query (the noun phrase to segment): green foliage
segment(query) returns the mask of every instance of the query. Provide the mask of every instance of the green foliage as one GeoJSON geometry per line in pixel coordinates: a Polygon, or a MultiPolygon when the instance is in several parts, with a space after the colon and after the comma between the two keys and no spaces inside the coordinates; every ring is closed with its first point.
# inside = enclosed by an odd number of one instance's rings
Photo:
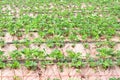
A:
{"type": "Polygon", "coordinates": [[[71,62],[71,66],[73,67],[80,68],[78,67],[83,67],[84,65],[84,64],[81,57],[81,53],[76,53],[72,51],[67,51],[68,55],[68,59],[69,59],[73,60],[71,62]]]}
{"type": "Polygon", "coordinates": [[[0,39],[0,47],[4,47],[5,45],[5,44],[4,40],[0,39]]]}
{"type": "Polygon", "coordinates": [[[60,50],[56,49],[54,51],[53,50],[49,56],[52,58],[59,59],[63,59],[64,57],[64,56],[60,50]]]}
{"type": "Polygon", "coordinates": [[[15,61],[13,62],[11,67],[14,68],[20,68],[20,63],[17,61],[15,61]]]}
{"type": "Polygon", "coordinates": [[[18,61],[13,61],[13,62],[8,64],[8,66],[14,69],[20,68],[21,65],[20,64],[18,61]]]}
{"type": "Polygon", "coordinates": [[[20,51],[16,50],[14,51],[10,54],[10,57],[15,60],[21,59],[22,57],[22,53],[20,51]]]}
{"type": "MultiPolygon", "coordinates": [[[[19,37],[23,35],[24,34],[18,31],[25,28],[25,33],[27,33],[32,30],[34,29],[38,30],[39,36],[41,38],[47,40],[45,39],[49,39],[52,37],[57,36],[61,37],[59,39],[61,39],[66,36],[69,40],[74,41],[80,41],[80,37],[78,36],[81,36],[83,40],[86,40],[88,38],[96,39],[100,39],[100,37],[105,36],[105,38],[110,38],[116,34],[116,29],[120,28],[119,27],[119,25],[117,22],[117,18],[118,20],[120,16],[118,13],[120,12],[119,9],[119,2],[115,1],[95,1],[97,0],[91,1],[92,0],[86,1],[81,1],[77,0],[73,1],[68,0],[60,1],[56,1],[54,0],[49,2],[54,2],[53,3],[52,5],[48,2],[50,1],[23,1],[17,0],[19,1],[13,0],[14,1],[9,1],[10,8],[15,12],[11,12],[11,10],[10,10],[1,11],[1,12],[0,17],[1,15],[0,22],[0,30],[2,30],[6,29],[11,35],[15,35],[19,37]],[[20,9],[20,12],[18,14],[15,7],[15,6],[20,9]],[[85,3],[86,8],[81,8],[83,4],[81,3],[85,3]],[[16,12],[19,16],[19,18],[15,16],[16,12]],[[34,16],[30,16],[31,13],[34,16]],[[93,6],[88,6],[90,5],[95,5],[93,6]],[[73,5],[75,6],[70,6],[73,5]],[[7,14],[10,13],[12,14],[7,14]],[[34,7],[33,5],[34,3],[34,7]],[[64,6],[64,10],[63,8],[64,6]]],[[[6,1],[1,1],[1,10],[2,10],[2,5],[8,4],[8,1],[4,0],[6,1]]],[[[29,46],[29,41],[27,40],[26,46],[29,46]]],[[[56,41],[54,38],[52,41],[56,41]]],[[[55,44],[58,45],[59,47],[59,44],[55,44]]],[[[50,48],[52,45],[51,43],[51,45],[50,48]]]]}
{"type": "Polygon", "coordinates": [[[14,76],[13,79],[14,80],[23,80],[18,76],[14,76]]]}
{"type": "Polygon", "coordinates": [[[37,67],[37,63],[33,61],[25,61],[25,65],[24,63],[25,67],[28,67],[26,68],[31,69],[35,70],[37,67]]]}
{"type": "Polygon", "coordinates": [[[114,56],[114,54],[113,49],[109,48],[100,48],[102,49],[98,49],[99,54],[96,55],[100,57],[102,58],[105,58],[109,57],[114,56]]]}
{"type": "MultiPolygon", "coordinates": [[[[57,63],[60,67],[63,64],[69,64],[73,67],[79,68],[82,67],[86,66],[86,65],[85,61],[90,67],[94,68],[98,66],[101,66],[106,69],[107,68],[112,66],[115,64],[119,66],[120,66],[120,51],[114,51],[113,49],[115,45],[115,42],[112,42],[110,38],[118,34],[117,29],[120,29],[120,25],[118,23],[118,19],[120,19],[120,2],[117,0],[98,0],[100,1],[94,0],[73,0],[75,1],[69,0],[22,0],[4,0],[0,1],[0,46],[1,50],[6,44],[3,38],[5,37],[5,32],[2,31],[6,30],[11,36],[15,36],[19,39],[14,41],[13,42],[18,50],[13,51],[9,54],[6,56],[3,51],[0,50],[0,69],[5,68],[7,63],[11,68],[18,68],[21,66],[19,60],[24,59],[23,64],[29,69],[36,69],[37,65],[36,58],[38,61],[42,59],[41,66],[43,66],[49,64],[57,63]],[[72,51],[67,51],[67,56],[64,56],[64,53],[63,53],[58,49],[64,46],[64,42],[72,42],[87,41],[92,40],[101,40],[106,39],[106,41],[102,43],[97,43],[96,46],[98,49],[99,47],[97,56],[96,54],[97,60],[91,57],[91,55],[83,57],[81,53],[77,53],[72,51]],[[58,48],[49,53],[49,54],[44,51],[42,51],[38,49],[31,49],[31,44],[35,43],[33,44],[39,44],[46,43],[48,47],[53,48],[58,48]],[[31,38],[32,36],[30,32],[35,30],[38,33],[38,37],[31,40],[29,37],[25,36],[25,38],[21,40],[23,36],[29,33],[31,38]],[[18,51],[21,44],[25,46],[26,48],[21,51],[18,51]],[[2,8],[9,4],[11,11],[7,7],[6,10],[2,8]],[[5,60],[10,58],[11,62],[5,60]],[[110,47],[108,48],[100,48],[104,46],[105,47],[110,47]],[[48,61],[44,61],[47,59],[52,59],[48,61]],[[16,9],[17,7],[19,10],[18,12],[16,9]],[[11,12],[12,9],[13,12],[11,12]],[[19,17],[16,16],[19,15],[19,17]],[[84,7],[83,5],[84,2],[84,7]],[[17,44],[20,43],[19,45],[17,44]]],[[[90,47],[88,43],[85,43],[84,46],[85,48],[89,49],[90,47]]],[[[75,48],[75,45],[71,46],[75,48]]]]}
{"type": "Polygon", "coordinates": [[[113,59],[104,59],[106,60],[102,59],[99,59],[98,64],[102,66],[102,67],[106,69],[112,67],[114,64],[112,60],[113,59]]]}
{"type": "Polygon", "coordinates": [[[98,63],[92,58],[90,58],[88,63],[90,67],[92,67],[93,68],[98,66],[98,63]]]}
{"type": "Polygon", "coordinates": [[[120,80],[120,78],[113,78],[115,77],[108,79],[110,80],[120,80]]]}
{"type": "Polygon", "coordinates": [[[6,67],[6,64],[0,60],[0,69],[2,69],[6,67]]]}

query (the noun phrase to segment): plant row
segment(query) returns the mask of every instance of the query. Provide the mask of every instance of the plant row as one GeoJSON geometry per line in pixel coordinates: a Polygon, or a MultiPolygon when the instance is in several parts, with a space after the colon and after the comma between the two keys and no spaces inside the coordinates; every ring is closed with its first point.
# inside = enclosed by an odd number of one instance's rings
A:
{"type": "MultiPolygon", "coordinates": [[[[90,0],[88,1],[78,1],[80,0],[72,1],[73,2],[69,1],[52,1],[55,3],[49,3],[49,1],[36,1],[38,2],[28,1],[23,2],[25,1],[17,0],[19,1],[14,0],[11,4],[11,0],[9,3],[10,5],[14,6],[15,11],[17,7],[15,4],[23,4],[23,6],[21,6],[26,8],[23,8],[19,8],[21,12],[21,9],[25,9],[23,10],[24,12],[28,12],[26,9],[33,9],[29,11],[28,14],[23,13],[23,12],[12,14],[9,13],[9,11],[8,9],[5,15],[4,11],[0,11],[0,31],[2,36],[2,31],[3,29],[7,29],[10,34],[20,36],[23,34],[19,32],[17,32],[21,29],[25,29],[26,34],[27,33],[31,30],[35,29],[38,30],[39,36],[43,39],[48,39],[51,37],[55,36],[59,36],[66,37],[71,40],[79,40],[79,36],[82,36],[82,39],[92,38],[99,39],[101,36],[110,37],[116,34],[116,29],[118,29],[120,25],[118,23],[119,15],[118,17],[119,9],[119,2],[115,1],[96,1],[94,2],[90,0]],[[64,8],[67,6],[73,6],[72,4],[74,4],[74,6],[73,9],[77,9],[77,8],[74,8],[77,4],[80,11],[80,13],[74,13],[68,9],[66,9],[61,12],[62,11],[58,8],[58,10],[54,9],[55,8],[62,6],[64,8]],[[39,10],[40,10],[44,11],[40,7],[38,3],[43,3],[44,6],[43,8],[46,12],[50,12],[46,10],[45,9],[44,7],[49,8],[51,6],[49,5],[54,6],[56,7],[53,7],[53,12],[46,14],[39,14],[39,10]],[[31,14],[32,11],[34,16],[35,15],[34,10],[33,12],[34,9],[37,15],[36,17],[30,17],[29,14],[31,14]],[[83,4],[82,2],[85,2],[84,5],[88,5],[87,6],[87,8],[83,9],[81,9],[81,7],[83,4]],[[19,14],[20,16],[19,18],[15,17],[16,14],[19,14]],[[96,4],[94,7],[92,4],[96,4]],[[20,13],[22,14],[26,14],[24,15],[20,15],[20,13]],[[105,4],[104,7],[103,6],[102,8],[103,4],[105,4]],[[115,5],[114,7],[110,5],[115,5]],[[91,5],[93,6],[88,6],[89,5],[91,5]],[[47,3],[45,4],[44,2],[45,2],[47,3]],[[26,7],[29,6],[31,7],[26,7]],[[33,5],[34,3],[34,7],[33,5]]],[[[1,1],[1,7],[8,3],[8,1],[1,1]]],[[[51,9],[47,9],[49,10],[51,9]]]]}
{"type": "MultiPolygon", "coordinates": [[[[10,1],[4,0],[6,1],[1,1],[1,5],[3,5],[5,8],[7,3],[8,5],[8,2],[10,6],[13,10],[17,10],[15,9],[18,8],[20,9],[20,13],[22,14],[27,12],[28,13],[32,12],[36,13],[41,12],[47,12],[51,11],[56,12],[54,11],[59,12],[64,10],[68,10],[72,12],[72,11],[77,10],[85,10],[83,11],[87,10],[92,11],[92,12],[97,9],[98,10],[102,11],[106,10],[108,11],[107,13],[118,14],[119,16],[119,4],[120,2],[118,1],[111,1],[113,0],[109,1],[108,0],[104,1],[98,1],[94,0],[94,1],[89,0],[89,1],[87,0],[86,2],[85,0],[83,1],[76,0],[74,1],[50,1],[46,0],[48,1],[20,1],[22,0],[15,1],[17,0],[10,1]],[[83,9],[81,8],[83,5],[83,9]]],[[[10,11],[8,10],[7,10],[6,13],[10,11]]],[[[1,7],[2,9],[2,6],[0,6],[1,7]]]]}
{"type": "Polygon", "coordinates": [[[113,78],[108,79],[110,80],[120,80],[120,78],[118,78],[113,77],[113,78]]]}
{"type": "Polygon", "coordinates": [[[97,48],[106,47],[113,48],[117,45],[115,44],[119,44],[120,42],[108,41],[80,41],[82,40],[78,41],[64,41],[64,38],[56,37],[52,39],[42,40],[41,38],[37,38],[32,40],[27,39],[19,40],[15,40],[12,42],[6,42],[2,39],[0,39],[0,47],[3,48],[7,45],[9,44],[13,44],[18,50],[21,46],[30,47],[30,45],[34,44],[38,46],[39,48],[42,44],[46,44],[49,48],[58,48],[56,47],[61,48],[63,47],[67,44],[73,44],[70,46],[74,48],[76,45],[77,44],[82,44],[83,45],[85,49],[89,49],[90,48],[90,44],[92,43],[95,44],[96,49],[97,48]]]}
{"type": "Polygon", "coordinates": [[[109,48],[104,48],[98,49],[98,54],[96,54],[96,57],[92,57],[89,52],[88,54],[87,52],[86,56],[82,56],[82,53],[76,53],[72,51],[67,51],[67,56],[64,55],[60,50],[56,49],[54,50],[50,53],[46,53],[46,50],[42,51],[35,49],[31,49],[27,48],[21,51],[18,51],[16,50],[12,52],[7,55],[2,51],[0,51],[0,68],[10,67],[13,68],[20,68],[21,64],[25,66],[29,69],[35,69],[39,66],[46,67],[46,65],[54,64],[58,64],[56,65],[60,66],[64,65],[77,68],[85,67],[88,66],[94,68],[100,66],[98,67],[102,67],[106,69],[111,67],[115,65],[116,65],[120,66],[120,51],[114,51],[113,49],[109,48]]]}
{"type": "Polygon", "coordinates": [[[69,18],[61,17],[63,18],[55,17],[55,15],[48,16],[46,15],[40,15],[35,18],[32,18],[26,15],[21,17],[22,18],[15,19],[11,17],[5,16],[1,18],[0,19],[0,27],[1,33],[3,29],[7,29],[10,34],[13,35],[21,36],[21,33],[17,32],[21,29],[25,29],[26,34],[27,33],[31,30],[33,29],[37,29],[38,31],[39,36],[43,39],[51,38],[52,37],[56,36],[65,37],[71,40],[75,40],[75,41],[79,40],[79,36],[83,36],[82,37],[83,40],[89,38],[95,39],[99,39],[100,37],[105,36],[107,38],[114,36],[116,33],[116,29],[120,28],[119,27],[119,24],[118,24],[116,19],[113,17],[102,17],[95,15],[81,16],[83,15],[79,14],[75,17],[76,16],[70,16],[69,18]]]}

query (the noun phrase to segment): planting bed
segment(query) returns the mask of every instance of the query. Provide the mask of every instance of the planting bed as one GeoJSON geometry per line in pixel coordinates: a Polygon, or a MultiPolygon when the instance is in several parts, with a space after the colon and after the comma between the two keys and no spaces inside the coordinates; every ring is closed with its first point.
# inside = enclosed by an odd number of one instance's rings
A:
{"type": "Polygon", "coordinates": [[[120,16],[120,0],[99,0],[101,1],[93,0],[47,0],[1,0],[0,3],[0,80],[119,80],[120,74],[120,16]]]}

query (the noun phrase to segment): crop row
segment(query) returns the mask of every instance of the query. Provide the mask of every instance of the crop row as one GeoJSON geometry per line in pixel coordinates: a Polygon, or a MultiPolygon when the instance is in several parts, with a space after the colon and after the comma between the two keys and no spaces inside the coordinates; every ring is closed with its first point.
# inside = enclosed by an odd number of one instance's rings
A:
{"type": "Polygon", "coordinates": [[[46,65],[53,64],[58,64],[60,66],[64,65],[73,67],[78,68],[84,67],[87,66],[94,68],[98,66],[100,66],[106,69],[107,68],[111,67],[115,65],[116,65],[120,66],[120,52],[119,50],[117,51],[112,50],[114,49],[108,48],[104,48],[98,49],[98,54],[96,54],[96,57],[91,57],[90,53],[87,53],[86,56],[82,56],[81,53],[78,52],[78,53],[71,51],[72,50],[67,51],[67,56],[64,55],[60,50],[56,49],[54,50],[50,53],[46,53],[44,50],[42,51],[35,49],[31,49],[27,48],[21,51],[18,51],[16,50],[12,52],[7,55],[2,51],[0,51],[0,68],[6,68],[4,67],[8,66],[12,68],[18,68],[22,65],[19,64],[25,65],[25,66],[30,69],[33,68],[35,69],[38,65],[39,63],[39,66],[43,66],[45,67],[46,65]]]}
{"type": "Polygon", "coordinates": [[[111,17],[115,17],[119,19],[119,8],[120,8],[119,6],[120,2],[118,1],[111,1],[113,0],[109,1],[108,0],[104,1],[95,1],[97,0],[91,1],[92,0],[82,1],[78,0],[72,1],[65,1],[67,0],[63,1],[35,1],[37,0],[33,1],[32,0],[26,1],[16,0],[10,1],[4,0],[6,1],[1,1],[0,8],[1,9],[0,13],[1,13],[0,17],[3,16],[7,16],[7,17],[11,15],[15,17],[17,15],[19,15],[21,17],[27,13],[27,14],[38,15],[41,13],[48,13],[48,15],[52,15],[54,16],[58,15],[64,17],[74,15],[76,15],[72,13],[74,12],[78,12],[78,13],[80,12],[83,16],[87,16],[91,14],[94,15],[99,15],[104,17],[107,16],[111,17]],[[8,4],[10,5],[7,5],[8,4]]]}
{"type": "Polygon", "coordinates": [[[118,29],[120,25],[119,24],[119,1],[100,1],[94,2],[90,0],[88,1],[83,1],[86,3],[81,3],[82,1],[76,0],[71,3],[71,1],[55,1],[53,0],[54,3],[49,3],[49,1],[39,1],[35,2],[31,1],[25,1],[17,0],[19,1],[13,0],[11,4],[11,0],[9,3],[12,7],[14,12],[14,10],[18,9],[24,9],[26,10],[22,10],[23,12],[19,12],[14,14],[10,13],[9,14],[9,10],[5,10],[8,12],[4,13],[4,9],[2,12],[2,9],[7,7],[10,8],[12,8],[8,5],[6,5],[9,2],[7,1],[1,1],[0,22],[0,31],[2,36],[2,30],[6,29],[10,34],[14,35],[21,36],[22,33],[18,32],[20,29],[24,29],[26,33],[27,33],[32,30],[35,29],[38,31],[39,36],[43,39],[48,39],[55,36],[62,37],[66,37],[71,40],[79,41],[79,36],[82,36],[82,39],[92,38],[99,39],[101,36],[110,37],[116,34],[116,29],[118,29]],[[47,11],[46,9],[50,10],[49,7],[52,6],[53,6],[53,11],[47,11]],[[18,6],[22,5],[24,6],[21,6],[26,8],[17,8],[17,5],[15,4],[19,4],[18,6]],[[38,13],[42,11],[44,12],[48,12],[48,14],[40,14],[38,13]],[[81,10],[75,10],[71,11],[71,10],[65,8],[66,7],[67,7],[71,9],[79,9],[81,10]],[[29,10],[30,8],[30,12],[28,11],[28,14],[25,15],[24,13],[25,11],[26,13],[28,8],[29,10]],[[83,5],[87,7],[85,9],[81,9],[81,6],[83,6],[83,5]],[[36,17],[32,17],[29,14],[35,15],[36,13],[37,15],[36,17]],[[38,5],[43,4],[40,6],[43,6],[43,9],[38,5]],[[57,8],[61,6],[62,7],[66,9],[59,8],[57,8]],[[19,17],[15,17],[15,15],[20,15],[19,17]],[[97,4],[95,6],[91,5],[93,4],[97,4]],[[104,3],[107,6],[103,6],[104,3]],[[110,5],[115,5],[114,7],[110,5]],[[75,11],[78,13],[73,13],[75,11]],[[61,9],[63,10],[61,13],[61,9]],[[4,5],[6,6],[4,7],[3,7],[4,5]],[[90,5],[92,6],[87,6],[90,5]],[[45,4],[46,2],[46,6],[45,4]],[[34,7],[33,5],[34,3],[34,7]],[[77,8],[76,6],[77,4],[77,8]],[[13,7],[14,5],[14,9],[13,7]]]}
{"type": "MultiPolygon", "coordinates": [[[[16,43],[20,44],[24,44],[22,43],[26,44],[30,44],[28,45],[35,43],[40,44],[45,43],[52,46],[52,45],[55,46],[53,45],[60,47],[61,45],[61,48],[64,44],[69,43],[86,43],[84,42],[89,43],[103,42],[105,43],[109,42],[110,44],[115,43],[119,43],[120,38],[120,34],[118,30],[116,33],[116,35],[106,37],[105,35],[100,37],[99,39],[95,39],[90,37],[86,38],[81,36],[83,35],[76,35],[72,34],[74,35],[64,36],[66,37],[59,35],[46,35],[46,37],[41,37],[41,33],[40,35],[38,30],[38,32],[29,32],[27,33],[23,30],[22,29],[19,33],[19,31],[15,33],[17,34],[13,35],[9,34],[11,33],[6,32],[2,32],[0,35],[1,35],[0,38],[0,44],[1,44],[0,46],[7,44],[18,44],[16,43]]],[[[41,32],[42,34],[42,31],[41,32]]]]}
{"type": "MultiPolygon", "coordinates": [[[[68,36],[56,35],[51,35],[47,34],[43,37],[40,36],[42,35],[38,33],[40,32],[31,32],[27,33],[23,32],[18,32],[14,35],[9,34],[11,33],[6,32],[2,32],[0,35],[0,42],[4,41],[4,42],[8,43],[6,42],[26,42],[26,40],[32,42],[49,42],[54,43],[52,42],[56,43],[59,42],[57,43],[62,42],[60,43],[64,42],[62,43],[70,42],[74,42],[72,43],[77,42],[90,42],[105,41],[112,41],[117,42],[117,41],[119,42],[120,37],[120,33],[118,32],[114,33],[116,34],[112,36],[105,36],[105,35],[98,37],[100,38],[89,37],[82,35],[84,36],[77,34],[79,35],[75,34],[69,35],[68,36]],[[10,40],[7,40],[8,39],[10,40]]],[[[45,33],[41,31],[40,33],[45,33]]]]}
{"type": "Polygon", "coordinates": [[[118,1],[91,1],[92,0],[88,1],[78,1],[80,0],[72,1],[49,1],[51,2],[47,1],[28,1],[15,0],[11,1],[1,1],[0,7],[1,9],[0,14],[1,12],[1,16],[7,16],[11,15],[15,17],[17,15],[22,16],[26,14],[38,15],[42,13],[46,13],[50,15],[53,14],[51,15],[56,15],[56,14],[60,16],[69,16],[73,15],[74,11],[76,13],[78,12],[79,14],[79,12],[84,16],[88,16],[89,14],[96,15],[106,16],[119,18],[120,14],[119,16],[119,8],[120,8],[119,6],[120,2],[118,1]],[[10,5],[7,5],[8,4],[10,5]]]}
{"type": "MultiPolygon", "coordinates": [[[[82,1],[78,0],[73,1],[69,0],[65,1],[59,0],[61,1],[51,0],[25,0],[27,1],[15,0],[12,1],[8,0],[3,0],[5,1],[0,1],[0,34],[2,38],[4,37],[4,33],[3,30],[7,30],[10,35],[15,36],[16,36],[20,39],[13,42],[18,49],[19,45],[18,43],[23,43],[23,45],[27,47],[27,48],[20,51],[16,50],[12,52],[7,55],[2,51],[0,51],[0,68],[10,67],[13,68],[19,68],[21,63],[30,69],[33,68],[35,69],[38,65],[38,63],[41,63],[42,67],[48,64],[53,64],[55,63],[61,66],[62,65],[64,64],[68,66],[70,64],[71,68],[72,67],[78,68],[87,66],[91,67],[95,67],[100,66],[106,69],[107,68],[116,65],[120,66],[120,51],[114,51],[111,49],[115,46],[115,42],[109,42],[108,40],[114,36],[118,35],[119,34],[115,31],[120,28],[120,24],[118,23],[120,18],[120,12],[119,7],[120,9],[120,3],[118,0],[114,1],[110,0],[98,1],[94,0],[86,0],[82,1]],[[98,50],[99,55],[98,53],[95,57],[96,58],[91,57],[91,53],[87,53],[87,55],[83,57],[81,53],[77,53],[72,51],[67,51],[67,56],[64,55],[61,51],[56,49],[50,53],[45,52],[47,51],[42,51],[35,49],[29,49],[29,46],[33,43],[39,43],[41,44],[45,42],[50,47],[61,47],[64,45],[65,41],[75,42],[86,41],[88,38],[97,40],[102,39],[107,39],[108,42],[95,44],[99,47],[106,45],[110,47],[112,47],[109,49],[103,48],[98,50]],[[18,42],[20,41],[23,34],[24,36],[23,32],[18,32],[23,29],[25,34],[29,33],[29,31],[33,30],[37,30],[37,33],[39,37],[35,39],[32,41],[27,38],[27,37],[22,41],[18,42]],[[43,14],[46,13],[48,14],[43,14]]],[[[6,43],[4,39],[1,39],[0,42],[0,47],[4,47],[6,43]]],[[[87,43],[83,45],[87,48],[89,48],[89,46],[87,43]]],[[[32,33],[31,36],[33,36],[32,33]]]]}
{"type": "Polygon", "coordinates": [[[59,39],[55,38],[57,39],[50,39],[45,41],[38,38],[36,39],[31,40],[31,41],[27,39],[19,40],[15,40],[11,42],[7,40],[10,38],[6,39],[8,42],[5,41],[1,39],[0,42],[0,48],[5,48],[5,46],[12,45],[18,49],[21,47],[31,47],[29,46],[34,45],[39,48],[40,48],[44,43],[46,47],[53,48],[63,48],[68,44],[72,46],[73,49],[76,45],[77,44],[82,45],[84,48],[89,49],[90,48],[90,44],[92,44],[97,48],[105,47],[114,48],[118,46],[116,45],[120,43],[119,41],[62,41],[64,40],[57,38],[59,39]]]}
{"type": "Polygon", "coordinates": [[[108,79],[110,80],[120,80],[120,78],[118,78],[113,77],[113,78],[108,79]]]}
{"type": "Polygon", "coordinates": [[[6,1],[1,1],[1,6],[0,6],[1,8],[5,8],[8,7],[8,11],[7,9],[6,12],[9,12],[9,10],[16,10],[16,9],[20,10],[21,15],[22,14],[27,12],[28,13],[33,12],[37,13],[42,12],[47,12],[51,11],[56,12],[54,11],[59,12],[64,10],[68,10],[72,12],[73,11],[77,10],[81,11],[79,10],[85,10],[83,11],[87,10],[92,11],[96,10],[100,10],[102,11],[107,10],[109,14],[110,11],[112,14],[116,14],[120,15],[116,12],[119,12],[119,4],[120,2],[118,1],[111,1],[113,0],[109,1],[108,0],[104,1],[95,1],[97,0],[91,1],[92,0],[82,1],[78,0],[74,1],[65,1],[67,0],[63,1],[24,1],[18,0],[8,1],[4,0],[6,1]],[[8,3],[9,1],[9,5],[7,5],[8,3]],[[9,7],[11,8],[13,9],[9,9],[9,7]]]}
{"type": "Polygon", "coordinates": [[[50,16],[44,15],[40,15],[35,18],[32,18],[26,15],[20,18],[14,20],[14,18],[5,16],[2,18],[0,18],[0,30],[7,29],[10,34],[15,35],[15,34],[20,36],[21,35],[17,32],[21,29],[25,29],[26,33],[33,29],[37,29],[38,31],[39,36],[44,39],[52,37],[55,35],[56,36],[67,37],[71,39],[72,40],[79,40],[78,36],[82,36],[82,39],[86,39],[90,37],[91,38],[98,39],[102,36],[111,37],[116,34],[116,29],[120,28],[119,27],[119,25],[116,20],[117,19],[110,17],[112,18],[106,17],[92,16],[83,16],[80,14],[76,17],[72,16],[68,18],[63,18],[65,17],[59,18],[60,17],[55,17],[55,15],[50,16]]]}

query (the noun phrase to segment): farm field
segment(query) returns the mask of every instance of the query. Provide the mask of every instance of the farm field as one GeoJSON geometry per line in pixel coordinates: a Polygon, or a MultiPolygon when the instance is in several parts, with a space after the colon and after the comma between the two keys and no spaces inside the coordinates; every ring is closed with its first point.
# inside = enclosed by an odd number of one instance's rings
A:
{"type": "Polygon", "coordinates": [[[0,80],[120,80],[120,23],[120,0],[62,0],[0,0],[0,80]]]}

